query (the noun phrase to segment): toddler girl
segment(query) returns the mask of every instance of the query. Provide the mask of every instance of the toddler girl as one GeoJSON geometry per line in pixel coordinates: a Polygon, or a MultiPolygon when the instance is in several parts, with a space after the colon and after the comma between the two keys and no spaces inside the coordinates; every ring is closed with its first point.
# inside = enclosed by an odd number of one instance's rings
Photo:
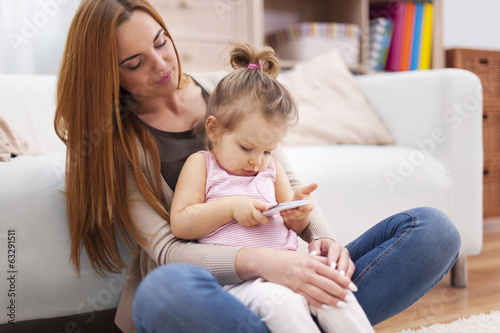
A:
{"type": "MultiPolygon", "coordinates": [[[[309,212],[314,208],[311,194],[316,188],[317,184],[310,184],[293,191],[283,168],[278,161],[273,159],[272,154],[285,134],[287,127],[297,122],[297,108],[290,94],[276,79],[280,69],[279,62],[272,49],[268,47],[258,51],[246,44],[236,44],[231,52],[231,65],[236,69],[221,80],[210,97],[205,127],[208,150],[195,153],[188,158],[184,165],[178,180],[170,213],[172,231],[176,237],[206,243],[240,247],[270,247],[282,250],[296,251],[298,246],[297,235],[301,234],[309,223],[309,212]],[[278,203],[308,199],[310,204],[298,208],[277,213],[268,218],[261,213],[278,203]]],[[[337,307],[324,306],[317,308],[309,305],[304,297],[283,286],[259,279],[234,285],[226,285],[225,289],[243,302],[265,322],[271,332],[320,332],[311,314],[315,316],[324,332],[373,332],[371,325],[352,293],[348,291],[346,299],[337,303],[337,307]]]]}

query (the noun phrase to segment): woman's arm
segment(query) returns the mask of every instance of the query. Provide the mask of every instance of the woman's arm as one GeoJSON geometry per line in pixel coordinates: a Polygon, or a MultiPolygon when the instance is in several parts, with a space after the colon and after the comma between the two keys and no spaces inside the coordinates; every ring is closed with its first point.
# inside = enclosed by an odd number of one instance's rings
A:
{"type": "Polygon", "coordinates": [[[242,280],[246,280],[261,277],[268,281],[282,285],[304,296],[311,305],[319,307],[326,305],[336,306],[339,301],[346,301],[347,293],[346,289],[353,290],[355,287],[349,278],[332,268],[327,263],[327,257],[315,256],[296,251],[287,251],[265,248],[243,248],[238,251],[236,259],[236,269],[242,280]]]}
{"type": "MultiPolygon", "coordinates": [[[[236,255],[240,248],[196,243],[180,239],[174,236],[171,229],[170,223],[157,213],[147,201],[138,187],[132,167],[128,164],[127,171],[127,181],[128,203],[131,215],[136,227],[141,231],[145,244],[141,246],[141,261],[151,260],[158,266],[173,263],[186,263],[207,268],[216,276],[221,284],[233,284],[242,282],[235,269],[236,255]]],[[[163,180],[162,183],[162,191],[165,202],[159,203],[169,211],[169,206],[172,200],[173,192],[163,180]]],[[[140,147],[141,162],[145,164],[144,153],[140,147]]],[[[148,262],[140,264],[148,266],[148,262]]]]}

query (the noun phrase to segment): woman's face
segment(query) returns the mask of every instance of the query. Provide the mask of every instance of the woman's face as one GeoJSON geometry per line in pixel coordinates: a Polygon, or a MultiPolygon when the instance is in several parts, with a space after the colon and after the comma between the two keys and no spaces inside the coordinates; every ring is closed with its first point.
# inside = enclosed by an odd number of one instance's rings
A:
{"type": "Polygon", "coordinates": [[[118,56],[119,68],[120,85],[134,96],[139,102],[145,98],[163,96],[176,90],[178,85],[178,64],[176,54],[172,42],[167,36],[163,28],[147,13],[140,10],[135,10],[128,21],[118,25],[116,33],[116,40],[118,56]]]}

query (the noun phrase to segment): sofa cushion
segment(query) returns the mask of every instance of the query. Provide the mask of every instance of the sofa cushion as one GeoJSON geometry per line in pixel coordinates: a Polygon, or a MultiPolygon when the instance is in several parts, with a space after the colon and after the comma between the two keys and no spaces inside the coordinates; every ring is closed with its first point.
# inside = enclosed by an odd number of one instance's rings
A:
{"type": "Polygon", "coordinates": [[[306,61],[297,63],[294,68],[279,75],[278,79],[290,90],[298,105],[299,111],[299,121],[298,125],[290,129],[283,142],[286,145],[317,144],[393,144],[394,140],[361,91],[354,77],[345,64],[339,51],[334,49],[306,61]]]}

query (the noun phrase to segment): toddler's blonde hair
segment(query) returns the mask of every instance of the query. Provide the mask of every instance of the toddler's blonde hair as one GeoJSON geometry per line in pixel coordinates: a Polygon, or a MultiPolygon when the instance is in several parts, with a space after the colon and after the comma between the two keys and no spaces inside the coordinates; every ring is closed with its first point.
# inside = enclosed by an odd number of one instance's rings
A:
{"type": "MultiPolygon", "coordinates": [[[[211,95],[208,104],[206,118],[213,116],[217,119],[218,131],[232,131],[239,122],[245,119],[250,113],[258,111],[262,113],[265,119],[279,125],[290,126],[295,124],[298,120],[298,113],[296,105],[289,91],[275,79],[281,70],[278,58],[272,48],[268,46],[259,50],[246,43],[234,43],[230,55],[230,64],[235,70],[223,78],[218,84],[211,95]],[[248,68],[249,64],[253,68],[248,68]]],[[[207,141],[207,146],[211,149],[211,143],[207,141]]]]}

